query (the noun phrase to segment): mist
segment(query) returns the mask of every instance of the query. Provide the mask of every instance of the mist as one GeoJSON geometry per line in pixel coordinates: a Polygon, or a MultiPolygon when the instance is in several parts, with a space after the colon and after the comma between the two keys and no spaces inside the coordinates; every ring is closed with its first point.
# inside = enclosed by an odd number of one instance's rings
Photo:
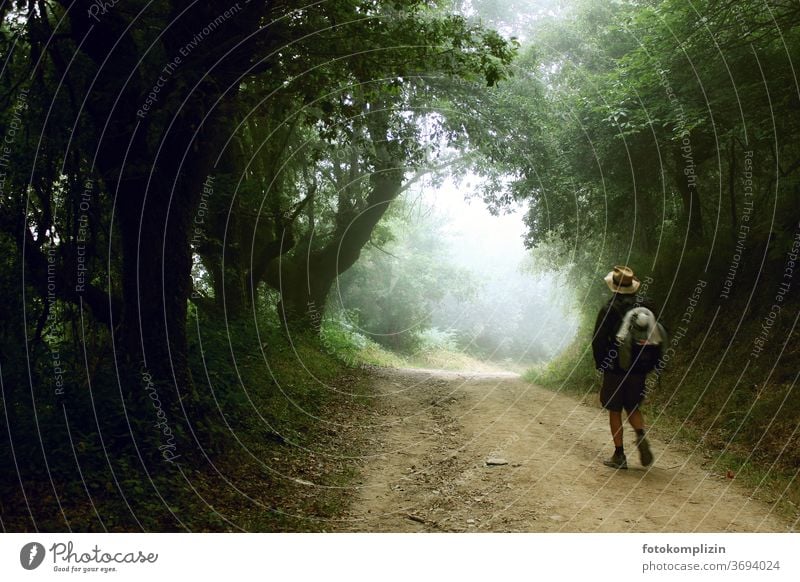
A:
{"type": "Polygon", "coordinates": [[[481,180],[474,175],[457,182],[450,178],[437,185],[428,184],[405,193],[384,225],[383,240],[367,246],[356,266],[342,276],[332,303],[339,306],[338,315],[354,330],[386,348],[413,358],[438,353],[441,359],[470,357],[480,362],[499,364],[508,369],[519,369],[551,359],[571,343],[578,326],[573,293],[563,284],[561,275],[538,265],[524,246],[525,227],[522,206],[508,208],[503,214],[491,214],[480,198],[481,180]]]}

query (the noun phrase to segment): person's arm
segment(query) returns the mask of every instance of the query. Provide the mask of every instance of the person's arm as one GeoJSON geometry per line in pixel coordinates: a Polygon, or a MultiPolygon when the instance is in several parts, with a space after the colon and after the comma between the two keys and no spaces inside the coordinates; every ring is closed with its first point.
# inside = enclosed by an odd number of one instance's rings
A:
{"type": "Polygon", "coordinates": [[[607,325],[609,313],[607,308],[605,307],[599,311],[596,321],[592,341],[593,356],[595,363],[595,367],[598,371],[602,369],[602,365],[607,353],[608,343],[607,325]]]}

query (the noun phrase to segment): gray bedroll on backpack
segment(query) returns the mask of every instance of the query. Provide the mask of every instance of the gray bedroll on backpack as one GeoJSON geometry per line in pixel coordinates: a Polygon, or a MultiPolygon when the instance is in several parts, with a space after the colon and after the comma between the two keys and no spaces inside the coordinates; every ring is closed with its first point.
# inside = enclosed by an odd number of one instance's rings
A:
{"type": "Polygon", "coordinates": [[[619,354],[619,364],[622,369],[638,373],[648,373],[655,369],[661,357],[662,347],[667,341],[667,334],[665,328],[656,319],[652,311],[644,307],[637,307],[628,311],[625,315],[616,336],[620,347],[619,354]]]}

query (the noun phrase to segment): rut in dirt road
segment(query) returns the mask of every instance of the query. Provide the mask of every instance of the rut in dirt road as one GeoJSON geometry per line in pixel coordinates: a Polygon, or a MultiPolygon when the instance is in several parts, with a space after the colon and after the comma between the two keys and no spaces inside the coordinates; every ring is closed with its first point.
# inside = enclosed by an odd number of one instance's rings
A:
{"type": "Polygon", "coordinates": [[[732,479],[725,479],[725,467],[702,467],[702,450],[652,439],[656,462],[647,470],[639,465],[630,429],[626,433],[630,469],[617,471],[603,466],[602,461],[611,451],[606,412],[581,404],[575,399],[533,386],[512,373],[474,374],[424,370],[380,370],[376,380],[380,402],[373,422],[372,449],[355,500],[339,529],[349,531],[415,532],[420,531],[585,532],[671,531],[688,532],[781,532],[790,530],[789,522],[776,515],[772,505],[751,499],[732,479]],[[489,458],[503,465],[488,466],[489,458]]]}

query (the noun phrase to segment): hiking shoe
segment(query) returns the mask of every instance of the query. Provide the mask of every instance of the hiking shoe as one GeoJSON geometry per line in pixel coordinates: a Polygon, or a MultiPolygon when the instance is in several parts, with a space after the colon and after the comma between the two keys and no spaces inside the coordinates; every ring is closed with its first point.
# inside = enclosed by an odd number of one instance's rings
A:
{"type": "Polygon", "coordinates": [[[624,454],[619,454],[619,455],[615,453],[610,459],[604,461],[604,465],[617,469],[628,469],[626,458],[624,454]]]}
{"type": "Polygon", "coordinates": [[[644,466],[648,466],[652,464],[653,460],[653,456],[648,442],[646,436],[639,437],[638,434],[636,440],[636,445],[638,449],[640,457],[641,464],[644,466]]]}

